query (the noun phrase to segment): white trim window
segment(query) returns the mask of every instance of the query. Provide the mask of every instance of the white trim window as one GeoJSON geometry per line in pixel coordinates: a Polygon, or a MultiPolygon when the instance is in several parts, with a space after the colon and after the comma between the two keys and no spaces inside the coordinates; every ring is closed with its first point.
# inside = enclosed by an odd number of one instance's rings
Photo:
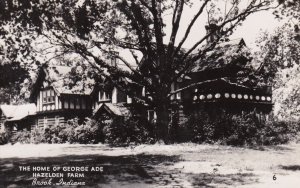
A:
{"type": "Polygon", "coordinates": [[[59,116],[55,116],[55,125],[58,126],[59,124],[59,116]]]}
{"type": "Polygon", "coordinates": [[[157,116],[155,111],[153,110],[148,110],[147,113],[147,118],[149,122],[156,122],[157,116]]]}
{"type": "Polygon", "coordinates": [[[44,122],[43,120],[44,127],[45,129],[48,124],[48,118],[46,117],[44,117],[44,122]]]}

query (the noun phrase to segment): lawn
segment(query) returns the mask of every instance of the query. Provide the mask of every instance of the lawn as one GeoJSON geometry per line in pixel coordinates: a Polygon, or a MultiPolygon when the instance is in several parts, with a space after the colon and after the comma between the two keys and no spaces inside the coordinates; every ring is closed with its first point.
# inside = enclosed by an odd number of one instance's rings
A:
{"type": "MultiPolygon", "coordinates": [[[[32,169],[34,167],[83,167],[102,167],[103,171],[91,172],[93,171],[83,172],[84,177],[71,178],[66,176],[64,171],[64,181],[73,180],[77,182],[85,182],[85,187],[189,187],[284,187],[299,187],[300,183],[300,144],[294,144],[255,148],[246,148],[212,145],[199,145],[188,143],[190,144],[166,145],[142,145],[134,147],[110,147],[106,145],[49,145],[45,144],[35,145],[20,145],[22,144],[0,146],[0,187],[31,187],[34,179],[32,169]],[[19,166],[30,166],[31,171],[20,171],[19,166]]],[[[46,180],[50,178],[36,178],[39,180],[46,180]]],[[[40,187],[55,187],[52,183],[52,186],[37,186],[40,187]]],[[[60,178],[53,178],[57,183],[60,178]]]]}

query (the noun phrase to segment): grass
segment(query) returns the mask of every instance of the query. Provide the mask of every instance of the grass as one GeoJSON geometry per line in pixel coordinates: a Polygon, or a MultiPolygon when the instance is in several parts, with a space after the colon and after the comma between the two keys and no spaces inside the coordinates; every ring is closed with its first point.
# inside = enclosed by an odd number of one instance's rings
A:
{"type": "Polygon", "coordinates": [[[123,147],[115,148],[104,145],[26,145],[0,146],[0,187],[23,187],[30,186],[33,180],[32,172],[20,172],[19,166],[86,166],[90,167],[95,166],[103,166],[103,172],[86,172],[84,178],[74,178],[78,181],[84,181],[88,185],[84,187],[198,187],[298,187],[300,183],[300,144],[295,144],[278,146],[262,147],[256,149],[250,148],[244,148],[210,145],[180,144],[176,145],[143,145],[135,147],[123,147]],[[276,180],[272,180],[275,174],[276,180]]]}

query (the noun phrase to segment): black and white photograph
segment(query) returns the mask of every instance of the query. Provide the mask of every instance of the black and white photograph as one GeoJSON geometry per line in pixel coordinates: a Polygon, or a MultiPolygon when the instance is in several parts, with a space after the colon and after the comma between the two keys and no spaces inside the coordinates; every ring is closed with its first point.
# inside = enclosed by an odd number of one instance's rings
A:
{"type": "Polygon", "coordinates": [[[278,188],[300,188],[300,0],[0,0],[0,188],[23,188],[27,187],[52,188],[98,187],[103,188],[278,188]]]}

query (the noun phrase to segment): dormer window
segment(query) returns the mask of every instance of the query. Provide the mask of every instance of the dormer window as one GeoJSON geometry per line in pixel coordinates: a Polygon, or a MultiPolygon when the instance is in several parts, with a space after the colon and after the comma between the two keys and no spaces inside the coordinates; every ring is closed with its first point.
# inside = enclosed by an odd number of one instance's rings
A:
{"type": "Polygon", "coordinates": [[[42,105],[41,107],[42,111],[55,110],[55,93],[53,89],[50,89],[42,91],[42,105]]]}
{"type": "Polygon", "coordinates": [[[55,94],[53,90],[45,90],[47,91],[43,91],[43,102],[44,104],[49,103],[54,103],[55,101],[55,94]]]}
{"type": "Polygon", "coordinates": [[[111,60],[111,66],[116,67],[117,63],[117,61],[116,57],[112,57],[111,60]]]}
{"type": "Polygon", "coordinates": [[[112,52],[112,55],[110,59],[111,66],[116,67],[117,65],[117,57],[115,57],[119,55],[119,53],[117,52],[112,52]]]}
{"type": "Polygon", "coordinates": [[[99,91],[98,101],[106,101],[111,100],[111,96],[108,92],[104,91],[99,91]]]}
{"type": "MultiPolygon", "coordinates": [[[[176,90],[180,89],[179,83],[175,82],[174,81],[171,85],[171,92],[178,91],[176,90]]],[[[182,99],[181,98],[181,92],[176,92],[176,94],[171,95],[171,100],[177,99],[178,100],[182,99]]]]}

